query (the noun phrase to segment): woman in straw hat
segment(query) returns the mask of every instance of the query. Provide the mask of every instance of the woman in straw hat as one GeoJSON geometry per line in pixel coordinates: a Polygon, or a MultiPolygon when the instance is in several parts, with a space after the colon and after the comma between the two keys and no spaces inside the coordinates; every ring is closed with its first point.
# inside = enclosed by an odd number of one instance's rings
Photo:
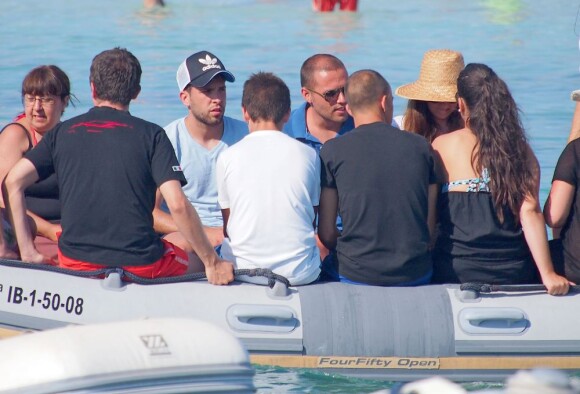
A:
{"type": "Polygon", "coordinates": [[[398,87],[395,93],[399,96],[409,99],[406,111],[403,116],[396,117],[395,121],[401,129],[422,135],[430,142],[440,135],[459,129],[463,127],[463,121],[457,110],[456,95],[457,87],[456,83],[459,72],[464,68],[464,61],[461,53],[446,49],[428,50],[424,55],[418,81],[398,87]]]}
{"type": "Polygon", "coordinates": [[[536,279],[535,263],[542,281],[551,295],[566,294],[570,283],[554,271],[549,251],[544,218],[538,202],[539,182],[540,175],[538,162],[529,145],[519,117],[518,108],[505,82],[488,66],[481,64],[468,64],[460,74],[457,82],[459,111],[465,122],[464,128],[437,138],[432,144],[439,161],[438,176],[443,184],[438,202],[439,233],[434,250],[434,281],[439,283],[474,282],[497,284],[533,283],[536,279]]]}

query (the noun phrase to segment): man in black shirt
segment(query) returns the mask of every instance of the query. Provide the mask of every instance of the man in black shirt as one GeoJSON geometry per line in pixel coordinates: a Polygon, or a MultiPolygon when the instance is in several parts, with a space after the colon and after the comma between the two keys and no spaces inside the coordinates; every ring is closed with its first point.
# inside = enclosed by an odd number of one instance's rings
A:
{"type": "Polygon", "coordinates": [[[386,80],[376,71],[362,69],[348,78],[345,92],[349,111],[354,118],[356,128],[344,136],[326,142],[319,153],[322,161],[321,182],[322,187],[319,211],[319,237],[326,247],[336,251],[334,265],[325,259],[323,269],[332,279],[352,283],[387,286],[394,285],[415,285],[428,283],[432,274],[432,265],[429,252],[430,238],[434,231],[435,221],[435,205],[437,192],[434,171],[434,162],[428,142],[421,136],[391,127],[393,109],[391,88],[386,80]],[[343,229],[340,234],[335,225],[337,213],[342,217],[343,229]]]}
{"type": "Polygon", "coordinates": [[[47,134],[39,144],[17,163],[6,178],[4,192],[9,203],[22,260],[34,263],[42,263],[47,261],[35,248],[25,213],[23,191],[27,186],[56,172],[61,195],[63,232],[59,240],[59,265],[74,269],[94,269],[104,267],[121,267],[140,276],[150,277],[179,275],[186,272],[205,271],[210,282],[214,284],[226,284],[233,280],[233,265],[217,256],[202,228],[198,215],[182,192],[181,186],[186,182],[171,144],[162,127],[132,116],[128,111],[131,100],[136,98],[140,91],[141,68],[137,59],[125,49],[116,48],[99,53],[93,60],[90,73],[90,83],[94,107],[86,113],[61,123],[47,134]],[[188,255],[159,237],[154,231],[152,214],[157,186],[160,189],[177,225],[197,255],[188,255]]]}

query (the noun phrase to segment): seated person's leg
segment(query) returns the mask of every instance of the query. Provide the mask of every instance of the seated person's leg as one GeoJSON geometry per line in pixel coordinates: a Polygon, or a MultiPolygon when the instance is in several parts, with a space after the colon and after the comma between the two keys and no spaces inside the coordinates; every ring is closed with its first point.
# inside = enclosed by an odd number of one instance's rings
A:
{"type": "Polygon", "coordinates": [[[42,255],[51,259],[57,262],[58,254],[58,246],[57,242],[51,240],[45,237],[37,235],[35,238],[34,243],[36,248],[42,255]]]}
{"type": "MultiPolygon", "coordinates": [[[[163,237],[166,240],[179,247],[188,253],[193,253],[193,250],[191,246],[183,236],[180,232],[173,232],[168,234],[163,237]]],[[[222,227],[207,227],[203,227],[210,242],[213,247],[215,248],[221,245],[223,241],[224,236],[222,227]]]]}
{"type": "Polygon", "coordinates": [[[200,259],[195,253],[191,252],[187,252],[188,260],[188,267],[186,273],[187,274],[205,272],[205,267],[203,263],[200,259]]]}
{"type": "Polygon", "coordinates": [[[5,209],[0,209],[1,212],[0,217],[0,258],[9,259],[18,259],[19,257],[18,253],[16,253],[17,247],[15,238],[11,227],[8,221],[7,214],[5,209]]]}
{"type": "Polygon", "coordinates": [[[193,253],[188,253],[179,247],[164,239],[162,240],[165,247],[165,252],[162,258],[152,264],[144,266],[131,266],[123,267],[126,271],[130,272],[138,276],[150,278],[180,276],[186,274],[198,272],[204,272],[205,268],[198,256],[193,253]]]}
{"type": "Polygon", "coordinates": [[[173,232],[163,236],[163,240],[167,241],[183,250],[188,253],[192,253],[193,251],[190,244],[187,242],[180,232],[173,232]]]}
{"type": "Polygon", "coordinates": [[[209,227],[203,226],[204,229],[212,246],[215,248],[219,246],[223,243],[224,238],[223,227],[209,227]]]}
{"type": "MultiPolygon", "coordinates": [[[[147,278],[167,277],[178,276],[190,273],[199,272],[204,272],[204,266],[200,259],[193,253],[188,253],[177,246],[163,239],[165,250],[163,257],[151,264],[140,266],[126,266],[122,267],[125,271],[140,277],[147,278]]],[[[83,271],[94,271],[107,268],[107,266],[72,259],[64,255],[58,250],[59,266],[67,269],[83,271]]]]}

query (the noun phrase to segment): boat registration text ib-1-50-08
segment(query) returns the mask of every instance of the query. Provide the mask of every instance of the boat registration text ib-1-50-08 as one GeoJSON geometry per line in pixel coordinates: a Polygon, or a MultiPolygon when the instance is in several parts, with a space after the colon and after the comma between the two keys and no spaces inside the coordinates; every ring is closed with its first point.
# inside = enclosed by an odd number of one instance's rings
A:
{"type": "Polygon", "coordinates": [[[46,310],[57,311],[61,310],[69,314],[74,314],[79,316],[83,314],[84,306],[84,299],[80,297],[62,295],[56,292],[42,291],[35,290],[28,291],[18,286],[7,286],[6,290],[4,285],[0,284],[0,293],[7,294],[6,303],[41,308],[46,310]]]}

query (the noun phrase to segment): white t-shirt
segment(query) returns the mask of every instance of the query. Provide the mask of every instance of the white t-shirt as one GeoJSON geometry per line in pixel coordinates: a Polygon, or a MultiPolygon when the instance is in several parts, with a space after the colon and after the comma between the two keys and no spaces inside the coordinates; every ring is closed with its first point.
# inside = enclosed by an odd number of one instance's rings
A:
{"type": "Polygon", "coordinates": [[[315,217],[314,207],[319,205],[320,189],[320,163],[315,150],[281,132],[268,130],[253,132],[223,153],[218,159],[216,170],[218,189],[218,201],[222,209],[230,209],[227,231],[229,238],[225,239],[221,249],[222,257],[235,263],[237,269],[266,268],[287,278],[292,285],[308,284],[316,280],[320,272],[320,256],[315,240],[313,224],[315,217]]]}
{"type": "MultiPolygon", "coordinates": [[[[178,119],[168,125],[164,128],[173,146],[187,183],[183,188],[184,193],[196,210],[204,226],[213,227],[221,227],[223,223],[222,215],[217,200],[217,189],[215,173],[215,167],[217,159],[222,152],[248,135],[247,123],[224,116],[224,132],[221,140],[216,146],[209,150],[201,145],[191,137],[185,124],[185,118],[178,119]]],[[[164,202],[162,209],[169,211],[164,202]]]]}

